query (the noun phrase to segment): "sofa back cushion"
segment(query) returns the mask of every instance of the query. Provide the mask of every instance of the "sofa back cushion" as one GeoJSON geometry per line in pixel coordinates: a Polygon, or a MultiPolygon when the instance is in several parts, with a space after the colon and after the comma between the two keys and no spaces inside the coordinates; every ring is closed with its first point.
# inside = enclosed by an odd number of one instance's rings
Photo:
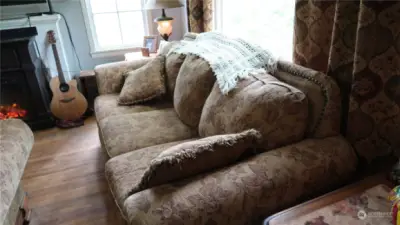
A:
{"type": "Polygon", "coordinates": [[[168,92],[171,99],[173,99],[176,80],[180,69],[182,64],[186,57],[186,55],[179,54],[175,53],[170,53],[171,50],[176,47],[180,45],[185,44],[196,39],[197,35],[198,34],[188,32],[184,35],[183,40],[179,41],[172,41],[164,43],[164,47],[162,49],[160,48],[159,54],[167,56],[166,57],[166,63],[165,67],[166,77],[166,82],[167,92],[168,92]]]}
{"type": "Polygon", "coordinates": [[[185,55],[177,54],[173,53],[166,56],[165,66],[166,82],[166,87],[168,95],[173,99],[175,87],[176,80],[178,76],[181,67],[186,57],[185,55]]]}
{"type": "Polygon", "coordinates": [[[309,121],[306,133],[307,137],[316,138],[328,137],[338,135],[340,132],[340,115],[341,109],[340,90],[335,81],[330,77],[320,72],[297,65],[289,62],[279,61],[277,72],[273,74],[276,78],[297,88],[307,95],[309,107],[309,121]]]}
{"type": "Polygon", "coordinates": [[[179,116],[179,117],[185,124],[194,128],[198,126],[204,104],[213,86],[216,79],[209,65],[205,60],[194,55],[188,55],[183,63],[181,67],[176,81],[173,101],[175,110],[179,116]]]}
{"type": "Polygon", "coordinates": [[[201,137],[205,137],[219,134],[234,133],[249,129],[257,129],[262,135],[263,148],[270,149],[302,140],[304,137],[308,121],[308,104],[306,95],[296,88],[285,83],[279,81],[271,75],[266,74],[262,75],[253,75],[246,79],[238,82],[237,88],[226,95],[221,94],[219,87],[215,84],[204,106],[199,126],[199,133],[201,137]]]}

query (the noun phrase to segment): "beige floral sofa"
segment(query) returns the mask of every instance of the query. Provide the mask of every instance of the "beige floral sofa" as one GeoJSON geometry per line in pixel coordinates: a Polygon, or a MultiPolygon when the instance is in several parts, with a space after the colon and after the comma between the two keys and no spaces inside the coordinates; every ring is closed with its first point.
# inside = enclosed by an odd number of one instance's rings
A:
{"type": "MultiPolygon", "coordinates": [[[[19,224],[16,222],[20,214],[20,208],[23,208],[23,201],[26,193],[23,190],[21,182],[22,176],[32,148],[34,140],[33,134],[31,130],[22,120],[14,119],[8,119],[6,120],[0,120],[0,225],[12,225],[19,224]]],[[[23,217],[29,215],[21,215],[23,217]]]]}
{"type": "MultiPolygon", "coordinates": [[[[175,61],[181,59],[180,63],[170,64],[167,55],[166,66],[168,93],[163,99],[130,106],[119,106],[117,102],[118,96],[124,81],[122,71],[133,70],[146,64],[150,59],[98,65],[95,69],[100,96],[95,100],[95,111],[102,145],[110,157],[106,165],[106,175],[110,189],[121,212],[128,224],[186,224],[249,224],[286,207],[290,206],[307,197],[342,184],[349,180],[356,170],[358,160],[351,146],[339,133],[340,103],[340,94],[336,83],[329,77],[321,73],[287,62],[279,61],[277,71],[272,75],[280,81],[296,88],[307,96],[307,118],[303,121],[306,125],[304,134],[295,141],[273,145],[266,144],[259,153],[231,165],[185,179],[132,193],[132,189],[139,181],[152,159],[169,147],[185,142],[201,138],[210,124],[204,126],[194,117],[188,118],[195,123],[183,122],[182,107],[177,107],[173,99],[179,85],[177,80],[183,71],[182,65],[186,59],[182,56],[175,56],[175,61]]],[[[199,101],[187,104],[183,113],[210,110],[214,107],[204,107],[204,100],[199,108],[199,101]]],[[[209,84],[196,80],[198,89],[205,89],[208,98],[212,98],[211,88],[203,88],[209,84]]],[[[248,115],[253,122],[263,124],[263,115],[248,115]]],[[[292,113],[296,114],[296,108],[291,108],[292,113]]],[[[289,121],[282,129],[290,126],[289,121]]],[[[240,93],[246,98],[246,91],[240,93]]],[[[281,132],[279,137],[286,134],[281,132]]]]}

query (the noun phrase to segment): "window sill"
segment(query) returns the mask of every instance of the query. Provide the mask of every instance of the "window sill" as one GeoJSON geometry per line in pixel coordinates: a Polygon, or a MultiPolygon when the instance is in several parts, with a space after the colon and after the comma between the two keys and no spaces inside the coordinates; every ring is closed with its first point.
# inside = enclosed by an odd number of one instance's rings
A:
{"type": "Polygon", "coordinates": [[[112,50],[104,50],[91,52],[91,57],[93,58],[97,58],[114,57],[118,56],[122,57],[124,56],[124,54],[131,52],[140,52],[141,50],[141,48],[139,47],[136,47],[132,48],[128,48],[112,50]]]}

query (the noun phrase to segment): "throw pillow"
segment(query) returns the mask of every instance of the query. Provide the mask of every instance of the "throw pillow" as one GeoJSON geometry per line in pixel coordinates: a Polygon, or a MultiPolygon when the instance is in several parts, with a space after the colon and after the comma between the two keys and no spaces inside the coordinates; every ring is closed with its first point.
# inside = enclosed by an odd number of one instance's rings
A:
{"type": "Polygon", "coordinates": [[[233,133],[252,128],[258,130],[262,134],[263,150],[271,149],[299,141],[304,138],[308,122],[308,103],[307,96],[298,89],[286,83],[281,82],[271,75],[264,74],[262,75],[252,75],[247,79],[239,81],[237,87],[227,95],[222,94],[217,83],[213,88],[204,106],[201,117],[199,127],[199,136],[204,137],[220,134],[233,133]]]}
{"type": "Polygon", "coordinates": [[[200,120],[202,110],[205,102],[216,80],[216,79],[207,61],[195,55],[188,55],[182,65],[179,72],[176,82],[173,101],[175,110],[183,123],[193,128],[197,128],[200,120]]]}
{"type": "Polygon", "coordinates": [[[133,193],[148,188],[195,175],[214,169],[226,166],[235,162],[248,150],[252,148],[256,148],[261,137],[258,131],[252,129],[240,133],[234,134],[218,135],[184,143],[171,147],[164,151],[155,158],[151,162],[138,185],[134,189],[133,193]]]}
{"type": "Polygon", "coordinates": [[[118,100],[119,105],[130,105],[150,100],[165,94],[166,90],[165,87],[164,74],[164,70],[165,56],[157,56],[156,58],[149,62],[145,65],[135,70],[126,73],[126,78],[118,100]]]}

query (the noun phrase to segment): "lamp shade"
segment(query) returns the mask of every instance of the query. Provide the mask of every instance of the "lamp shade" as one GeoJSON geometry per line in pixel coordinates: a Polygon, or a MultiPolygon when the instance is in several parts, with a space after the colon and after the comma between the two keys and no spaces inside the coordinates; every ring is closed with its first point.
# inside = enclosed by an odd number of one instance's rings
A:
{"type": "Polygon", "coordinates": [[[144,9],[150,10],[153,9],[158,9],[175,8],[182,7],[183,5],[181,1],[182,0],[147,0],[147,2],[144,7],[144,9]]]}
{"type": "Polygon", "coordinates": [[[172,34],[172,24],[173,20],[167,20],[165,21],[157,21],[158,26],[157,29],[161,36],[164,40],[168,41],[168,37],[172,34]]]}

